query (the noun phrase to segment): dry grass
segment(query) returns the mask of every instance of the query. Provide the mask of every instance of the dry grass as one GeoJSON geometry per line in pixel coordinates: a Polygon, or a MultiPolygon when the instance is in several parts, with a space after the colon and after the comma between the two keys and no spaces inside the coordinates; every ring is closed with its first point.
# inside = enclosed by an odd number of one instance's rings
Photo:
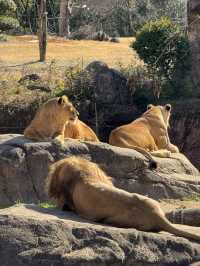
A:
{"type": "Polygon", "coordinates": [[[47,93],[35,91],[29,91],[26,87],[26,85],[19,85],[18,80],[26,74],[35,73],[39,74],[42,78],[42,83],[50,86],[54,88],[62,88],[64,85],[64,81],[66,78],[66,69],[72,66],[78,66],[82,68],[90,62],[95,60],[99,60],[105,62],[111,67],[119,68],[120,65],[125,67],[130,64],[134,66],[142,65],[143,64],[138,58],[136,54],[129,46],[133,39],[134,38],[121,38],[119,43],[91,41],[84,41],[64,40],[61,38],[50,37],[48,42],[47,59],[46,63],[42,63],[38,62],[38,41],[36,36],[20,36],[16,37],[9,37],[9,41],[0,43],[0,102],[5,104],[15,102],[27,103],[44,96],[47,93]]]}
{"type": "Polygon", "coordinates": [[[162,208],[165,212],[169,212],[174,210],[181,209],[198,208],[199,208],[199,201],[195,201],[197,200],[192,198],[190,200],[186,199],[180,200],[177,199],[177,200],[172,199],[164,200],[160,202],[162,208]]]}
{"type": "MultiPolygon", "coordinates": [[[[61,65],[67,65],[74,64],[74,62],[78,62],[86,64],[94,60],[100,60],[106,62],[109,66],[116,67],[120,61],[123,64],[128,64],[134,60],[134,64],[140,64],[140,60],[137,58],[136,54],[129,46],[133,38],[121,38],[119,43],[88,41],[64,40],[60,38],[49,38],[47,53],[47,63],[54,59],[61,65]]],[[[4,43],[0,43],[0,65],[5,66],[12,65],[25,64],[23,63],[33,62],[38,60],[38,42],[36,36],[21,36],[17,37],[10,37],[8,42],[4,43]]]]}

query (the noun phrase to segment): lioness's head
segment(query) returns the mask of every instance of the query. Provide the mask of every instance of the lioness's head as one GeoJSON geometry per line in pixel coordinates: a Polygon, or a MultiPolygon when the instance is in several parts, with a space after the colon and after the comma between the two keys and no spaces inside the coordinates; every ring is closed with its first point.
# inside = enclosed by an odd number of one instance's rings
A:
{"type": "Polygon", "coordinates": [[[147,107],[147,110],[152,110],[150,111],[157,112],[155,111],[160,109],[161,113],[162,113],[163,119],[165,123],[168,127],[169,123],[169,121],[171,113],[171,105],[169,104],[167,104],[163,106],[155,106],[151,104],[150,103],[147,107]]]}
{"type": "Polygon", "coordinates": [[[73,105],[68,99],[66,96],[62,96],[57,99],[57,103],[59,110],[60,114],[61,112],[64,118],[65,116],[66,120],[71,121],[76,121],[76,118],[77,120],[79,114],[75,107],[73,105]]]}

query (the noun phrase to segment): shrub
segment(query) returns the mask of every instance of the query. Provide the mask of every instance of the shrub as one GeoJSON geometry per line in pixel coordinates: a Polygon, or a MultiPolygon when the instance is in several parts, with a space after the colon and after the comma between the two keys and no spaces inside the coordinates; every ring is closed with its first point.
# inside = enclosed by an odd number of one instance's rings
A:
{"type": "Polygon", "coordinates": [[[136,37],[136,41],[131,44],[132,48],[136,50],[140,57],[147,65],[148,70],[150,74],[154,77],[159,77],[161,83],[161,87],[164,88],[172,87],[170,88],[173,92],[170,95],[181,96],[181,91],[179,88],[179,95],[177,95],[177,88],[184,87],[183,81],[187,78],[188,83],[188,77],[191,65],[190,58],[190,54],[189,43],[187,38],[177,25],[173,24],[171,20],[165,17],[155,21],[149,21],[137,32],[136,37]]]}
{"type": "Polygon", "coordinates": [[[79,64],[75,66],[71,66],[66,69],[65,74],[64,86],[57,87],[56,90],[55,95],[58,96],[67,95],[75,104],[79,104],[82,101],[89,100],[93,100],[94,98],[94,92],[92,88],[93,83],[92,82],[92,78],[90,74],[87,70],[83,69],[79,64]]]}
{"type": "Polygon", "coordinates": [[[146,66],[141,64],[136,65],[135,62],[132,63],[126,66],[119,64],[119,69],[121,73],[125,76],[127,80],[127,84],[132,96],[132,103],[136,104],[140,109],[145,110],[146,106],[151,103],[155,103],[155,98],[153,88],[153,82],[150,77],[148,72],[146,66]]]}
{"type": "Polygon", "coordinates": [[[92,40],[101,41],[109,41],[109,36],[103,31],[99,31],[95,33],[93,34],[92,34],[91,38],[92,40]]]}
{"type": "Polygon", "coordinates": [[[0,30],[3,31],[15,30],[19,28],[20,26],[18,20],[14,18],[6,16],[0,16],[0,30]]]}
{"type": "Polygon", "coordinates": [[[90,39],[92,35],[93,34],[97,31],[96,30],[93,26],[89,25],[84,25],[86,26],[82,26],[76,31],[71,33],[73,34],[70,35],[70,39],[79,40],[90,39]]]}
{"type": "Polygon", "coordinates": [[[0,0],[0,15],[4,15],[10,13],[8,14],[13,13],[16,11],[16,6],[14,2],[15,1],[9,0],[0,0]]]}
{"type": "Polygon", "coordinates": [[[3,34],[0,34],[0,42],[6,42],[8,40],[7,35],[3,34]]]}

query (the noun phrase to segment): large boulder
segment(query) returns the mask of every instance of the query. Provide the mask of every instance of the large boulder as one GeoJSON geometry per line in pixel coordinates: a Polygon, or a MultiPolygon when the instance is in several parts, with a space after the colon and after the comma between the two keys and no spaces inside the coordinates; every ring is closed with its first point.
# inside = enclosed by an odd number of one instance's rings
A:
{"type": "Polygon", "coordinates": [[[127,85],[127,80],[123,74],[122,74],[118,71],[112,68],[109,68],[108,65],[100,61],[94,61],[89,64],[86,68],[86,69],[90,74],[91,75],[94,88],[96,97],[96,102],[99,104],[120,104],[124,105],[130,102],[130,95],[131,95],[127,85]]]}
{"type": "Polygon", "coordinates": [[[48,200],[44,187],[44,180],[47,175],[49,165],[54,162],[67,156],[78,155],[86,158],[101,165],[108,175],[112,176],[115,185],[128,191],[140,193],[156,199],[192,197],[190,196],[194,194],[200,195],[200,178],[199,171],[188,161],[184,155],[180,154],[175,155],[171,158],[156,158],[158,165],[158,169],[153,171],[149,169],[149,162],[143,155],[133,150],[115,147],[109,145],[105,143],[100,143],[82,142],[75,140],[67,140],[64,146],[61,148],[49,142],[34,142],[27,140],[21,135],[0,135],[0,204],[3,206],[9,205],[19,201],[27,203],[33,203],[42,202],[48,200]]]}
{"type": "MultiPolygon", "coordinates": [[[[40,265],[47,266],[70,266],[74,265],[85,266],[103,266],[108,265],[119,266],[123,265],[130,266],[148,266],[152,265],[156,266],[167,265],[179,266],[198,265],[200,258],[200,244],[163,232],[159,233],[140,232],[135,229],[122,229],[88,222],[88,221],[81,219],[72,213],[66,213],[52,209],[42,209],[33,205],[18,205],[8,209],[0,210],[0,261],[2,266],[36,266],[40,265]]],[[[200,228],[193,228],[191,230],[200,234],[200,228]]]]}

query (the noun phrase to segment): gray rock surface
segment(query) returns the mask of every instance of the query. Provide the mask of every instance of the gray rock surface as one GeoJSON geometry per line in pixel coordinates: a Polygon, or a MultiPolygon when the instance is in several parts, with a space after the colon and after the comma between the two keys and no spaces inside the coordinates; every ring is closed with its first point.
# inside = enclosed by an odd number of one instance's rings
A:
{"type": "Polygon", "coordinates": [[[64,147],[61,148],[49,142],[44,142],[36,143],[26,140],[22,135],[0,135],[0,206],[7,206],[16,202],[33,203],[42,202],[48,199],[44,189],[44,181],[48,171],[48,167],[51,163],[67,156],[76,155],[83,156],[88,159],[101,165],[108,175],[112,176],[116,186],[124,189],[130,192],[137,192],[155,199],[191,197],[192,194],[200,195],[200,178],[199,171],[182,155],[173,155],[173,158],[157,159],[158,163],[158,169],[153,171],[148,169],[148,160],[141,154],[133,150],[114,147],[104,143],[80,142],[76,140],[67,140],[64,147]]]}
{"type": "MultiPolygon", "coordinates": [[[[193,208],[189,209],[178,209],[170,212],[166,214],[167,218],[173,223],[185,224],[188,225],[200,227],[200,208],[193,208]]],[[[200,207],[200,204],[199,205],[200,207]]]]}
{"type": "Polygon", "coordinates": [[[130,93],[127,86],[127,80],[124,75],[115,69],[109,68],[108,65],[100,61],[92,61],[86,68],[86,69],[90,74],[92,78],[92,82],[94,89],[96,97],[96,102],[99,104],[125,104],[129,103],[131,94],[130,93]]]}
{"type": "MultiPolygon", "coordinates": [[[[108,265],[119,266],[123,265],[130,266],[159,266],[163,265],[184,266],[192,265],[200,260],[200,244],[192,242],[186,239],[174,236],[164,232],[158,233],[149,233],[138,231],[134,229],[121,229],[88,222],[79,218],[75,215],[71,213],[66,213],[51,209],[42,209],[33,205],[18,205],[8,209],[0,210],[0,250],[1,266],[65,266],[70,266],[74,265],[81,266],[104,266],[108,265]]],[[[189,229],[200,233],[200,228],[193,228],[189,229]]]]}

